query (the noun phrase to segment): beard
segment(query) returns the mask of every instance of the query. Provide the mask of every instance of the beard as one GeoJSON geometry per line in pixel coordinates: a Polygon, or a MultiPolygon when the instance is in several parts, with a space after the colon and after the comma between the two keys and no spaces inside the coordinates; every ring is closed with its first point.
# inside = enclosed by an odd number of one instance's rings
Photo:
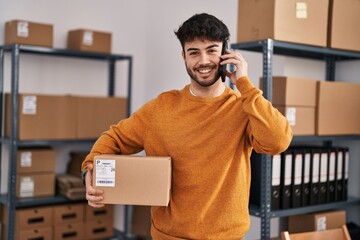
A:
{"type": "Polygon", "coordinates": [[[211,78],[208,80],[203,80],[196,76],[195,70],[196,72],[197,70],[198,69],[204,67],[209,67],[214,68],[214,65],[201,65],[194,70],[190,69],[187,65],[185,62],[185,64],[187,72],[191,79],[195,81],[198,84],[203,87],[207,87],[211,86],[220,78],[220,74],[218,70],[218,67],[216,67],[215,72],[216,72],[213,78],[211,78]]]}

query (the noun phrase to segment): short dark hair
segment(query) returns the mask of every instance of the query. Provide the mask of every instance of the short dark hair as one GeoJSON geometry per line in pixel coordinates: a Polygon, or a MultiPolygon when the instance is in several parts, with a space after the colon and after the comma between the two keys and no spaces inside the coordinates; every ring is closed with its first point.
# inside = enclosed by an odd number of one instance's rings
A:
{"type": "Polygon", "coordinates": [[[230,35],[229,31],[226,25],[220,20],[214,16],[210,15],[206,13],[202,13],[200,14],[196,14],[191,17],[182,24],[177,31],[174,32],[180,42],[183,49],[186,42],[194,41],[195,39],[216,41],[223,42],[228,42],[230,35]]]}

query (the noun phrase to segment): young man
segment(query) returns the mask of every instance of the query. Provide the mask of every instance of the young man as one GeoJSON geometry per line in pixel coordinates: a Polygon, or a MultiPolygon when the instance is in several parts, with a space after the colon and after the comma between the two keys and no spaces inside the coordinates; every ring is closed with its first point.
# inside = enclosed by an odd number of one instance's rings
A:
{"type": "Polygon", "coordinates": [[[229,32],[226,26],[215,17],[207,14],[196,14],[182,24],[176,33],[182,47],[182,55],[191,83],[178,91],[174,90],[163,93],[153,100],[147,103],[127,119],[122,120],[100,136],[81,167],[85,169],[86,197],[90,206],[103,207],[97,202],[104,197],[103,192],[92,187],[91,182],[93,166],[92,162],[95,155],[108,153],[117,154],[132,154],[144,150],[148,156],[171,156],[173,169],[172,196],[168,207],[152,207],[152,235],[155,240],[198,239],[242,239],[249,229],[250,221],[248,206],[250,183],[250,156],[253,149],[257,152],[267,154],[277,154],[287,149],[292,137],[292,131],[286,119],[262,96],[262,92],[253,86],[247,75],[248,64],[239,53],[227,49],[225,54],[221,55],[223,44],[229,41],[229,32]],[[225,72],[239,92],[225,86],[221,80],[219,73],[219,67],[224,64],[234,64],[235,72],[225,72]]]}

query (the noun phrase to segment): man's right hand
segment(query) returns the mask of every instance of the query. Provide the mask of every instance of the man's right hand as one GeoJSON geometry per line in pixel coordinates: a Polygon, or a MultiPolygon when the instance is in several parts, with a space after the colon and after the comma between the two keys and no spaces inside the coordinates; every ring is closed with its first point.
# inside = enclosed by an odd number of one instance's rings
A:
{"type": "Polygon", "coordinates": [[[86,194],[86,198],[88,201],[89,206],[96,208],[100,208],[106,206],[102,203],[100,203],[98,202],[104,199],[103,194],[104,194],[103,190],[99,189],[95,189],[92,185],[93,171],[93,163],[92,165],[91,163],[87,165],[88,170],[85,176],[86,194]]]}

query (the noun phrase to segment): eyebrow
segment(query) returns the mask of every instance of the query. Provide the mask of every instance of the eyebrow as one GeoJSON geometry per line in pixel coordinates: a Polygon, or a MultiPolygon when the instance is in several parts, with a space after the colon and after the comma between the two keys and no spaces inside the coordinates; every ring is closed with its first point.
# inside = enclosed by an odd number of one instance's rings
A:
{"type": "MultiPolygon", "coordinates": [[[[206,49],[210,49],[214,47],[219,47],[219,45],[218,44],[215,44],[211,45],[207,47],[206,48],[206,49]]],[[[186,52],[199,50],[198,48],[190,48],[186,50],[188,51],[186,52]]]]}

